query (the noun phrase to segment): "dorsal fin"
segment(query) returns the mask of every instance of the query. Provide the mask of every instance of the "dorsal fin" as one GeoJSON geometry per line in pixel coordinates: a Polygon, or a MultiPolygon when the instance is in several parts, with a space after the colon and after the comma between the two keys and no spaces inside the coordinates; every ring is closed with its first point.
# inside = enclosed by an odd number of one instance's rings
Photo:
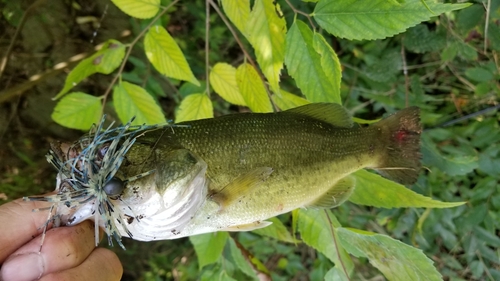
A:
{"type": "Polygon", "coordinates": [[[333,125],[337,127],[345,127],[349,128],[353,126],[353,122],[348,112],[341,105],[334,103],[312,103],[287,110],[287,112],[291,112],[303,115],[319,120],[326,122],[333,125]]]}

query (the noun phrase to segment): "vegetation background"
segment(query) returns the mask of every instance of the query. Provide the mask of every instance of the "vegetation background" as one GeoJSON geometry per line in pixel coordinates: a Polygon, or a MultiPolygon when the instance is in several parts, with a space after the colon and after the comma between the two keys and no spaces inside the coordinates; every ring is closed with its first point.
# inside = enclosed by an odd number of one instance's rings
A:
{"type": "MultiPolygon", "coordinates": [[[[411,104],[422,108],[423,134],[423,162],[426,169],[411,190],[444,201],[467,201],[464,206],[446,209],[398,208],[387,209],[361,206],[349,202],[332,211],[341,225],[383,234],[423,250],[445,280],[500,280],[500,153],[499,102],[500,1],[470,1],[472,5],[462,10],[443,13],[390,38],[374,40],[347,40],[317,28],[338,56],[342,70],[339,93],[344,106],[357,117],[373,119],[411,104]]],[[[54,189],[55,171],[44,161],[49,140],[73,141],[83,132],[65,128],[54,122],[53,115],[57,102],[51,99],[65,88],[67,74],[75,65],[96,52],[95,47],[111,39],[129,45],[152,22],[129,17],[109,1],[16,1],[0,0],[2,15],[0,19],[0,140],[3,144],[0,148],[0,204],[22,196],[46,192],[54,189]]],[[[308,246],[315,243],[291,243],[292,216],[287,214],[278,218],[287,229],[274,233],[242,233],[212,237],[211,245],[221,244],[219,257],[196,256],[196,239],[142,243],[126,240],[127,251],[116,249],[124,265],[124,280],[194,280],[257,278],[253,271],[261,278],[270,275],[275,280],[317,280],[334,277],[333,264],[329,256],[308,246]],[[261,262],[245,262],[251,256],[261,262]]],[[[218,5],[217,1],[179,1],[158,19],[179,45],[199,86],[166,77],[157,71],[145,54],[143,40],[138,40],[124,66],[121,79],[143,87],[168,119],[178,119],[182,108],[193,104],[193,93],[208,96],[213,110],[200,110],[200,115],[210,111],[216,116],[236,112],[247,112],[248,108],[223,99],[207,86],[206,42],[209,42],[208,62],[213,68],[218,61],[237,66],[248,60],[243,51],[251,52],[249,57],[255,58],[251,43],[239,34],[240,45],[220,15],[211,7],[209,16],[210,34],[206,41],[206,2],[218,5]]],[[[311,21],[319,28],[315,19],[304,16],[313,12],[317,1],[278,1],[289,31],[295,17],[307,24],[311,21]]],[[[96,74],[84,80],[76,89],[99,98],[113,83],[114,75],[96,74]]],[[[350,277],[354,280],[383,280],[384,276],[363,257],[353,259],[356,269],[350,277]]],[[[294,74],[283,69],[280,88],[300,96],[294,74]]],[[[114,95],[103,107],[110,119],[122,120],[114,95]]],[[[286,104],[275,101],[279,108],[296,105],[304,100],[289,96],[286,104]]],[[[376,3],[411,3],[416,1],[387,1],[376,3]]],[[[161,7],[167,7],[172,1],[164,0],[161,7]]],[[[273,88],[272,81],[264,87],[273,88]]]]}

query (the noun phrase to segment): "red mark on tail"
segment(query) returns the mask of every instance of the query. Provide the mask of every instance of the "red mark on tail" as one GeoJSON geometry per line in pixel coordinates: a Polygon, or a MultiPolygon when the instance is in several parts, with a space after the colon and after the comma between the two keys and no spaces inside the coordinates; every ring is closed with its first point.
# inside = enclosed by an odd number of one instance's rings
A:
{"type": "Polygon", "coordinates": [[[408,134],[408,132],[404,130],[401,130],[397,131],[395,135],[395,139],[400,143],[405,141],[406,137],[408,134]]]}

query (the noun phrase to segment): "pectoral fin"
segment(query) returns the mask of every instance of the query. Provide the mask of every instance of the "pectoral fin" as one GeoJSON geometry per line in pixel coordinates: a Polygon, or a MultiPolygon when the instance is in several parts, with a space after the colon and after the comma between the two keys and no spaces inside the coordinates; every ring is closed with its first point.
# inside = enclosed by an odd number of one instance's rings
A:
{"type": "Polygon", "coordinates": [[[355,177],[348,176],[341,179],[333,186],[323,195],[314,202],[306,207],[317,208],[321,208],[328,209],[336,207],[345,202],[349,198],[353,191],[355,187],[355,177]]]}
{"type": "Polygon", "coordinates": [[[230,183],[221,190],[214,194],[210,195],[210,199],[218,203],[222,211],[226,206],[232,205],[231,204],[240,200],[248,195],[261,185],[269,176],[273,171],[273,169],[269,167],[260,167],[252,170],[236,178],[230,183]]]}
{"type": "Polygon", "coordinates": [[[263,228],[268,226],[272,224],[272,222],[266,221],[258,221],[256,222],[247,224],[239,225],[232,226],[227,228],[223,229],[223,231],[230,231],[234,232],[243,231],[251,231],[257,229],[263,228]]]}

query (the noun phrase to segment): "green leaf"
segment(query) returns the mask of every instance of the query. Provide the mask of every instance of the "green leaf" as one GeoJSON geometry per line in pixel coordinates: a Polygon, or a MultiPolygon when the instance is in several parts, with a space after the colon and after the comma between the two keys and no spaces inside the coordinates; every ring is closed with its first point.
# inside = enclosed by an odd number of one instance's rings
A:
{"type": "Polygon", "coordinates": [[[307,25],[301,21],[295,20],[287,34],[286,43],[285,63],[288,69],[288,73],[295,79],[297,85],[310,102],[340,102],[339,86],[335,78],[327,77],[336,70],[330,69],[326,73],[322,65],[331,64],[332,57],[328,58],[331,54],[323,44],[320,38],[316,39],[316,47],[321,50],[324,55],[322,56],[317,52],[313,45],[313,33],[307,25]]]}
{"type": "Polygon", "coordinates": [[[313,38],[313,46],[315,50],[321,57],[320,62],[324,73],[331,81],[334,86],[331,93],[333,95],[333,99],[335,103],[341,104],[340,89],[341,85],[341,81],[342,75],[340,62],[336,54],[330,45],[326,41],[322,35],[318,33],[314,33],[313,38]]]}
{"type": "Polygon", "coordinates": [[[237,68],[236,73],[236,78],[239,90],[244,99],[247,106],[254,112],[272,112],[273,110],[272,105],[267,94],[265,87],[259,75],[255,69],[251,65],[244,63],[237,68]]]}
{"type": "Polygon", "coordinates": [[[359,170],[353,174],[356,178],[356,187],[349,200],[355,204],[387,208],[415,207],[430,208],[448,208],[462,205],[466,202],[443,202],[418,194],[402,185],[384,178],[376,174],[374,174],[364,170],[359,170]]]}
{"type": "Polygon", "coordinates": [[[121,63],[125,54],[125,45],[118,41],[114,40],[108,40],[102,48],[90,57],[81,61],[68,75],[63,88],[53,99],[57,100],[65,94],[72,88],[86,78],[95,73],[99,73],[108,74],[115,70],[121,63]]]}
{"type": "Polygon", "coordinates": [[[179,46],[167,31],[162,26],[155,26],[150,28],[145,37],[144,46],[146,54],[149,60],[158,71],[166,76],[181,80],[187,81],[199,86],[199,81],[194,76],[179,46]]]}
{"type": "Polygon", "coordinates": [[[403,32],[408,28],[439,14],[468,7],[471,4],[447,4],[428,2],[428,7],[422,4],[420,0],[408,0],[398,4],[385,0],[348,0],[344,1],[328,0],[322,0],[316,6],[313,14],[314,18],[320,26],[330,33],[338,37],[359,40],[367,40],[382,39],[403,32]]]}
{"type": "Polygon", "coordinates": [[[159,10],[160,6],[160,0],[112,0],[113,3],[122,11],[130,16],[141,19],[146,19],[151,18],[157,14],[159,10]]]}
{"type": "Polygon", "coordinates": [[[371,264],[382,272],[388,280],[442,280],[441,276],[434,266],[432,261],[419,249],[417,249],[385,235],[362,233],[345,228],[337,228],[336,231],[342,246],[351,254],[357,257],[363,257],[368,258],[371,264]]]}
{"type": "Polygon", "coordinates": [[[279,6],[276,2],[265,0],[256,0],[248,20],[246,29],[248,35],[249,41],[255,50],[257,61],[264,75],[268,80],[271,87],[275,93],[279,93],[280,72],[283,66],[285,46],[286,23],[284,18],[277,13],[281,13],[279,6]]]}
{"type": "MultiPolygon", "coordinates": [[[[298,214],[298,229],[304,242],[308,245],[319,251],[338,266],[341,266],[346,269],[348,274],[352,272],[354,265],[350,257],[338,243],[338,239],[334,231],[335,228],[340,227],[340,225],[330,211],[315,209],[300,209],[298,214]]],[[[349,279],[343,270],[338,273],[343,274],[343,278],[349,279]]]]}
{"type": "Polygon", "coordinates": [[[255,280],[257,276],[256,275],[252,267],[254,265],[250,265],[252,257],[250,253],[246,252],[246,249],[241,249],[236,245],[235,241],[231,236],[228,242],[230,251],[233,263],[235,264],[238,269],[239,269],[248,276],[255,280]],[[246,255],[244,256],[243,251],[246,255]]]}
{"type": "Polygon", "coordinates": [[[217,63],[212,69],[210,73],[210,83],[214,90],[224,99],[230,103],[243,106],[247,106],[239,90],[238,85],[236,79],[236,68],[228,64],[224,63],[217,63]]]}
{"type": "Polygon", "coordinates": [[[283,224],[278,218],[274,217],[266,220],[272,222],[272,224],[271,225],[264,228],[257,229],[252,231],[254,233],[264,236],[270,237],[276,239],[280,241],[291,243],[297,243],[298,241],[292,236],[290,232],[283,224]]]}
{"type": "Polygon", "coordinates": [[[149,125],[163,123],[167,122],[161,109],[151,95],[144,89],[139,86],[124,81],[114,87],[113,94],[114,107],[122,123],[127,123],[131,118],[135,116],[135,120],[131,123],[134,125],[150,124],[149,125]]]}
{"type": "Polygon", "coordinates": [[[221,255],[227,240],[229,236],[228,236],[227,232],[217,232],[213,233],[210,233],[193,236],[188,237],[193,245],[198,258],[199,266],[200,269],[209,264],[215,263],[219,259],[221,255]]]}
{"type": "Polygon", "coordinates": [[[428,26],[424,24],[420,24],[416,26],[409,29],[405,34],[403,41],[404,47],[413,52],[418,53],[424,53],[441,50],[446,46],[446,34],[442,33],[437,33],[436,31],[430,32],[428,26]]]}
{"type": "Polygon", "coordinates": [[[231,21],[238,29],[242,34],[248,37],[247,29],[246,28],[250,14],[250,0],[240,0],[236,1],[232,0],[221,0],[222,6],[225,13],[231,21]]]}
{"type": "Polygon", "coordinates": [[[176,123],[186,121],[202,119],[209,118],[213,118],[213,109],[212,102],[206,94],[201,93],[189,94],[185,99],[183,99],[177,111],[176,116],[176,123]]]}
{"type": "Polygon", "coordinates": [[[293,108],[310,103],[309,101],[303,98],[283,90],[280,90],[280,95],[274,94],[272,98],[274,102],[281,110],[285,110],[293,108]]]}
{"type": "Polygon", "coordinates": [[[443,156],[439,151],[431,139],[426,135],[422,135],[422,153],[423,157],[422,162],[427,166],[433,166],[439,168],[443,172],[451,176],[464,175],[468,174],[479,166],[478,162],[479,158],[475,155],[471,155],[448,157],[443,156]]]}
{"type": "Polygon", "coordinates": [[[58,102],[51,116],[55,122],[63,126],[70,128],[82,130],[89,130],[93,124],[98,124],[100,117],[102,108],[101,99],[81,92],[75,92],[67,95],[58,102]]]}

